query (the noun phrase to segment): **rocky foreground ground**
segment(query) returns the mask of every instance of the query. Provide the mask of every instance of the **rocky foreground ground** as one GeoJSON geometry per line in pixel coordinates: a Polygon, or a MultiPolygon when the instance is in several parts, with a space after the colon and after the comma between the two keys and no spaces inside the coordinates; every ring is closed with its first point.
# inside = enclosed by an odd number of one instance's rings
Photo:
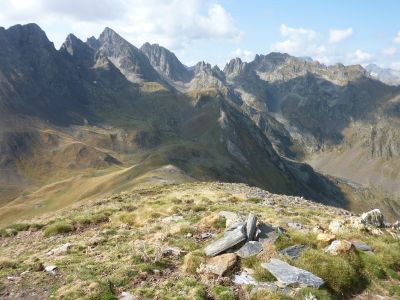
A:
{"type": "Polygon", "coordinates": [[[358,216],[342,209],[326,206],[300,198],[273,194],[242,184],[212,183],[192,183],[143,188],[75,206],[56,213],[9,226],[0,230],[0,299],[9,299],[231,299],[400,299],[400,234],[399,223],[387,224],[379,210],[374,210],[358,216]]]}

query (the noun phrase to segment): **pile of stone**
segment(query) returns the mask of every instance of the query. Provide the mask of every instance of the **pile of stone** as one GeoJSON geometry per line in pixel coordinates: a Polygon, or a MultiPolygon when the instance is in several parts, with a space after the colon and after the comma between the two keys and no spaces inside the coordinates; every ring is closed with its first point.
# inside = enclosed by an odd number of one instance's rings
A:
{"type": "Polygon", "coordinates": [[[279,233],[284,231],[280,228],[275,228],[270,225],[261,223],[257,225],[257,217],[252,213],[249,214],[246,221],[243,221],[239,215],[235,213],[223,211],[224,212],[220,212],[220,216],[225,218],[227,226],[224,236],[210,244],[205,249],[205,253],[209,258],[225,252],[233,252],[241,258],[245,258],[256,255],[262,251],[263,247],[263,243],[273,242],[279,237],[279,233]]]}
{"type": "MultiPolygon", "coordinates": [[[[267,244],[273,244],[279,236],[284,234],[285,230],[282,228],[263,223],[257,223],[257,218],[254,214],[250,213],[245,221],[238,215],[234,213],[224,211],[219,214],[226,219],[227,227],[223,236],[219,239],[213,242],[205,248],[205,253],[209,258],[206,265],[204,265],[202,270],[221,276],[227,275],[228,271],[233,270],[237,262],[238,257],[243,258],[254,256],[260,253],[267,244]]],[[[232,280],[234,284],[250,284],[255,286],[255,290],[262,289],[276,290],[291,286],[308,286],[318,288],[324,284],[323,280],[317,276],[305,270],[300,269],[290,265],[279,259],[273,259],[260,265],[276,277],[278,283],[264,282],[257,282],[248,271],[244,270],[240,273],[233,276],[232,280]]],[[[295,245],[279,251],[279,255],[286,256],[296,259],[305,248],[305,245],[295,245]]]]}

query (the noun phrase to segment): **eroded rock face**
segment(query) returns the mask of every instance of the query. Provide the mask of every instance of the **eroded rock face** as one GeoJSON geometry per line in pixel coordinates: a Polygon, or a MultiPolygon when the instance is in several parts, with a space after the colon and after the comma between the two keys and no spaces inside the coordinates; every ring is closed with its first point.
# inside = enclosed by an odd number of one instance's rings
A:
{"type": "Polygon", "coordinates": [[[222,276],[229,271],[234,267],[237,261],[237,255],[233,253],[226,253],[228,254],[223,254],[209,259],[206,265],[206,269],[210,272],[217,275],[222,276]]]}
{"type": "Polygon", "coordinates": [[[308,286],[312,287],[317,288],[321,287],[324,283],[323,279],[305,270],[294,267],[278,259],[271,259],[270,263],[264,263],[260,265],[266,269],[270,272],[277,278],[279,282],[287,286],[308,286]]]}
{"type": "Polygon", "coordinates": [[[361,219],[361,223],[366,224],[364,225],[369,225],[381,228],[382,227],[384,227],[384,216],[380,210],[379,209],[375,209],[368,212],[362,214],[361,219]]]}

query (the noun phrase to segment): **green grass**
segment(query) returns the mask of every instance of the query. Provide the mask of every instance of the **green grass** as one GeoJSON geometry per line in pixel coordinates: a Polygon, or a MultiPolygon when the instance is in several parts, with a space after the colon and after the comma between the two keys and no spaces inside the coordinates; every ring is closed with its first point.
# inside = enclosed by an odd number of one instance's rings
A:
{"type": "Polygon", "coordinates": [[[234,292],[229,288],[224,286],[218,285],[217,285],[212,288],[212,292],[213,296],[216,300],[235,300],[236,298],[234,292]]]}
{"type": "Polygon", "coordinates": [[[289,229],[286,233],[286,234],[279,236],[279,237],[275,243],[277,250],[281,250],[290,246],[292,246],[298,244],[302,244],[308,246],[312,248],[316,248],[318,245],[316,238],[316,234],[314,233],[303,233],[297,230],[289,229]]]}
{"type": "Polygon", "coordinates": [[[298,259],[291,262],[298,267],[307,270],[325,280],[326,286],[336,294],[339,295],[344,295],[357,290],[364,284],[362,276],[358,271],[360,267],[360,263],[355,253],[347,255],[345,254],[334,256],[320,250],[308,249],[302,253],[298,259]]]}
{"type": "Polygon", "coordinates": [[[44,234],[46,237],[71,232],[75,230],[74,226],[64,221],[61,221],[54,223],[45,227],[44,232],[44,234]]]}
{"type": "Polygon", "coordinates": [[[303,288],[296,293],[296,299],[303,299],[308,296],[311,295],[315,296],[318,300],[331,300],[336,299],[331,295],[330,295],[328,291],[322,289],[318,289],[307,287],[305,288],[303,288]]]}
{"type": "Polygon", "coordinates": [[[196,271],[200,264],[204,262],[205,260],[204,254],[203,251],[194,251],[189,253],[185,256],[183,264],[182,271],[187,274],[192,274],[192,275],[196,274],[196,271]]]}
{"type": "Polygon", "coordinates": [[[224,229],[226,226],[226,219],[222,217],[218,217],[212,224],[212,227],[216,229],[224,229]]]}
{"type": "Polygon", "coordinates": [[[294,299],[290,297],[283,294],[283,293],[271,291],[264,289],[256,292],[251,296],[251,300],[267,300],[265,299],[272,300],[292,300],[294,299]]]}
{"type": "Polygon", "coordinates": [[[262,202],[262,199],[256,198],[251,198],[247,199],[247,201],[253,203],[258,204],[262,202]]]}
{"type": "Polygon", "coordinates": [[[261,262],[256,256],[252,256],[252,257],[242,259],[241,262],[241,266],[244,267],[253,269],[254,271],[253,277],[258,281],[261,282],[276,281],[276,278],[267,270],[261,266],[261,262]]]}

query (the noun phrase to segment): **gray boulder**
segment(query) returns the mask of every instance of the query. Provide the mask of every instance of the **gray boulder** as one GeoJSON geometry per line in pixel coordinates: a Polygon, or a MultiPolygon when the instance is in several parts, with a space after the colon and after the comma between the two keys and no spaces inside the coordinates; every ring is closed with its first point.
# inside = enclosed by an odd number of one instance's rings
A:
{"type": "Polygon", "coordinates": [[[208,256],[214,256],[223,252],[233,247],[246,240],[246,234],[243,227],[240,227],[232,231],[226,233],[223,237],[207,246],[205,249],[205,254],[208,256]]]}
{"type": "Polygon", "coordinates": [[[239,257],[244,258],[250,257],[256,255],[261,252],[263,248],[262,243],[255,241],[248,241],[237,251],[236,252],[236,253],[239,257]]]}
{"type": "Polygon", "coordinates": [[[362,214],[361,218],[361,222],[362,224],[369,225],[377,227],[384,227],[384,216],[380,210],[379,209],[375,209],[368,212],[362,214]]]}
{"type": "Polygon", "coordinates": [[[320,288],[324,283],[323,279],[309,272],[299,268],[294,267],[278,259],[271,259],[270,263],[264,263],[260,265],[265,268],[275,276],[279,282],[287,286],[308,286],[316,288],[320,288]]]}
{"type": "Polygon", "coordinates": [[[352,244],[355,248],[356,249],[360,251],[371,252],[373,251],[372,247],[371,247],[365,243],[363,242],[357,241],[353,241],[351,242],[352,244]]]}
{"type": "Polygon", "coordinates": [[[247,220],[246,226],[247,236],[247,240],[249,241],[253,241],[255,236],[256,230],[257,218],[254,214],[250,213],[247,220]]]}
{"type": "Polygon", "coordinates": [[[297,259],[300,255],[303,250],[305,250],[306,246],[301,244],[297,244],[286,248],[280,251],[279,254],[284,256],[288,256],[293,259],[297,259]]]}

